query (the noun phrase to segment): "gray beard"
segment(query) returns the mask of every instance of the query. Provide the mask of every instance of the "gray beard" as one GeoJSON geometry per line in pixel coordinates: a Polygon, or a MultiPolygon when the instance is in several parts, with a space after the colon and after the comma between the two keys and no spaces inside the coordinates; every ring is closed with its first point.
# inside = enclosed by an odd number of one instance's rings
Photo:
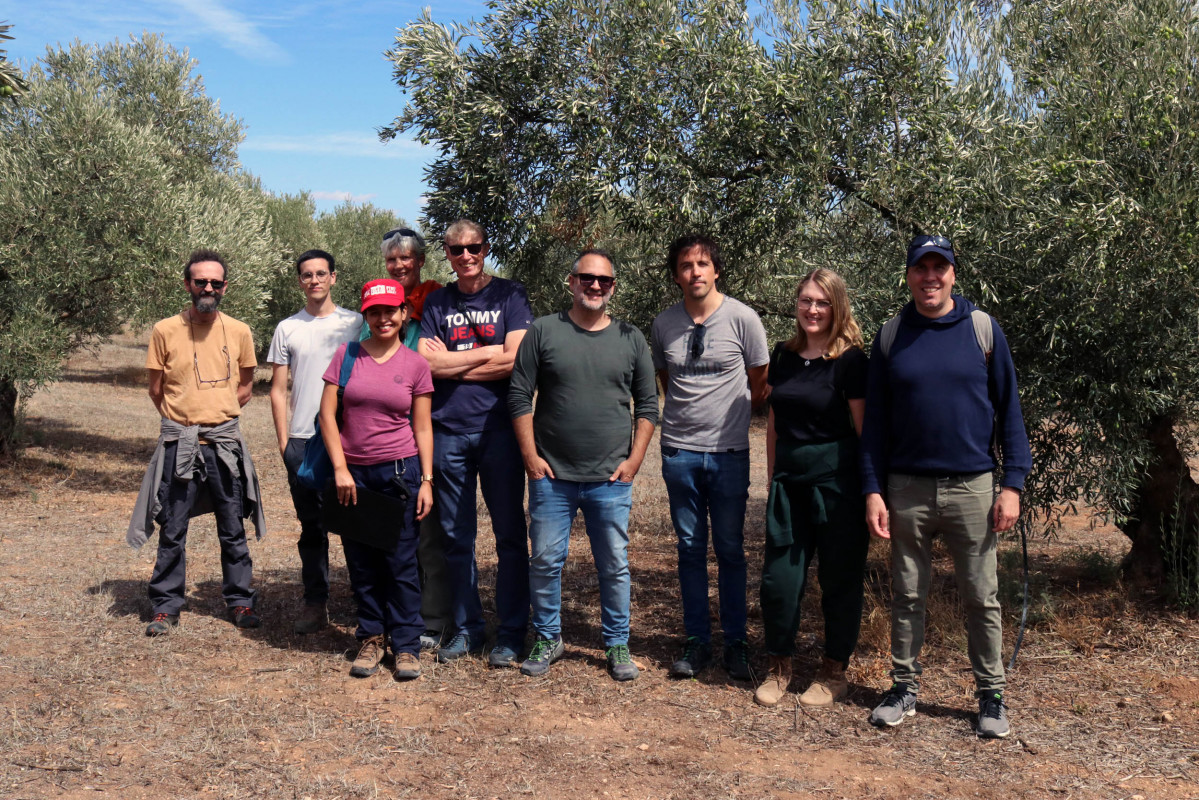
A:
{"type": "Polygon", "coordinates": [[[193,304],[196,310],[201,313],[211,313],[216,311],[221,299],[218,295],[193,295],[193,304]]]}

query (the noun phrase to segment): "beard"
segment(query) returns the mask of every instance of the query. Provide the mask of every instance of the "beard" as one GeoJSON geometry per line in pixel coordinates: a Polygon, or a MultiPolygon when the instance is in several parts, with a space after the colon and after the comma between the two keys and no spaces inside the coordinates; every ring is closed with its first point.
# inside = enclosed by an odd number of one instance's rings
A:
{"type": "Polygon", "coordinates": [[[215,312],[219,305],[221,299],[221,295],[197,293],[193,292],[191,294],[194,308],[199,312],[207,314],[215,312]]]}

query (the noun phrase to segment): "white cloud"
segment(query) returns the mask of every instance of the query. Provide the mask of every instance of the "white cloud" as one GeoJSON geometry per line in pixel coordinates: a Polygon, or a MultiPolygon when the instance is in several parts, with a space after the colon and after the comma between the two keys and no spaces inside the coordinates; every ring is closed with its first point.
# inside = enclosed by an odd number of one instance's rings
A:
{"type": "Polygon", "coordinates": [[[219,0],[173,0],[175,5],[192,17],[192,22],[225,39],[227,47],[252,60],[286,62],[290,61],[288,53],[259,30],[258,24],[239,12],[225,7],[219,0]]]}
{"type": "Polygon", "coordinates": [[[331,156],[345,156],[374,158],[424,160],[423,147],[415,141],[397,139],[385,144],[372,134],[352,132],[312,135],[250,135],[239,149],[244,151],[304,153],[331,156]]]}
{"type": "Polygon", "coordinates": [[[313,191],[309,192],[310,197],[316,201],[349,202],[359,204],[367,202],[376,197],[378,193],[358,194],[354,194],[348,191],[313,191]]]}

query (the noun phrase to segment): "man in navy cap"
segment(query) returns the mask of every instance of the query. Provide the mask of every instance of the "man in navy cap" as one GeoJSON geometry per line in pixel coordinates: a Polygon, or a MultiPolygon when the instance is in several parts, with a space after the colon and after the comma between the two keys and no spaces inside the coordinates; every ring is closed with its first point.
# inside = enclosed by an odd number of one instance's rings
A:
{"type": "Polygon", "coordinates": [[[934,538],[940,536],[953,557],[956,580],[967,618],[968,648],[979,704],[978,737],[1003,738],[1010,732],[1004,702],[1005,681],[996,561],[996,534],[1011,528],[1019,516],[1020,496],[1031,462],[1010,350],[998,323],[963,297],[952,293],[957,262],[951,241],[942,236],[918,236],[909,244],[905,279],[913,298],[876,336],[870,359],[862,449],[862,470],[868,525],[873,535],[890,540],[892,560],[892,685],[869,718],[875,726],[895,726],[914,713],[921,666],[917,660],[924,638],[924,620],[934,538]]]}

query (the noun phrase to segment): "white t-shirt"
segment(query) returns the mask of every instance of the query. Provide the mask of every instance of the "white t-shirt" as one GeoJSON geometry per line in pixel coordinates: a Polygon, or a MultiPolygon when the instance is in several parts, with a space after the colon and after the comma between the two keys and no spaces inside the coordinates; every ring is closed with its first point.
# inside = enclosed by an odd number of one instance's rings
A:
{"type": "Polygon", "coordinates": [[[279,323],[272,338],[267,361],[275,365],[290,367],[291,378],[289,438],[310,438],[315,432],[314,421],[317,414],[324,385],[322,377],[339,346],[348,341],[357,340],[362,326],[362,317],[359,313],[337,306],[333,313],[323,317],[315,317],[303,309],[279,323]]]}

